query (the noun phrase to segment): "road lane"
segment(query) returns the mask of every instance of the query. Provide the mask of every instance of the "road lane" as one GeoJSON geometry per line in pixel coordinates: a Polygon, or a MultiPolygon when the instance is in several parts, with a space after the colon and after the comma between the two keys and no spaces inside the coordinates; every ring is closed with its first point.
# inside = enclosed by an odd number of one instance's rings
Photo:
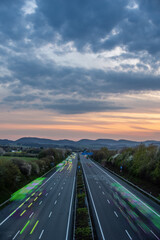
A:
{"type": "Polygon", "coordinates": [[[133,190],[131,186],[121,181],[112,174],[109,173],[98,165],[82,156],[81,157],[81,161],[83,168],[85,179],[86,177],[87,188],[90,192],[90,202],[92,206],[93,217],[95,221],[96,229],[98,229],[98,237],[101,239],[146,239],[150,240],[155,239],[160,239],[160,207],[149,199],[141,197],[141,193],[135,191],[135,189],[133,190]],[[93,199],[96,210],[97,211],[98,219],[97,219],[96,215],[91,198],[93,199]],[[98,223],[99,220],[101,227],[101,230],[98,223]]]}
{"type": "MultiPolygon", "coordinates": [[[[0,233],[0,240],[17,239],[48,239],[60,239],[64,240],[67,234],[69,239],[71,239],[71,233],[72,211],[75,182],[76,167],[77,163],[77,158],[72,158],[72,162],[68,163],[64,168],[62,168],[57,172],[52,175],[50,174],[49,178],[46,180],[46,184],[42,185],[40,189],[32,196],[10,217],[3,223],[1,220],[0,233]]],[[[5,212],[3,208],[3,218],[5,212]]]]}

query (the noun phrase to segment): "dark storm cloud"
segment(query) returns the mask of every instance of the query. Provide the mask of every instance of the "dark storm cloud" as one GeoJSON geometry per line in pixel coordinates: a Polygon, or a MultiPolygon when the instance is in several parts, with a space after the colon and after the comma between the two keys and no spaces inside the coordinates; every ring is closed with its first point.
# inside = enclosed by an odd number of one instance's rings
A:
{"type": "Polygon", "coordinates": [[[83,46],[87,43],[88,44],[92,44],[96,43],[99,39],[105,37],[106,33],[109,33],[118,23],[124,19],[125,15],[125,7],[128,2],[127,0],[106,1],[106,0],[97,1],[87,0],[80,0],[76,1],[72,0],[66,2],[66,1],[62,0],[58,1],[54,0],[49,0],[45,1],[41,0],[38,3],[40,12],[45,16],[49,23],[51,27],[52,26],[54,30],[60,33],[65,41],[74,41],[77,46],[83,46]]]}
{"type": "Polygon", "coordinates": [[[154,54],[160,51],[160,4],[159,0],[150,1],[146,0],[136,2],[139,4],[138,8],[132,9],[128,8],[130,1],[128,0],[115,0],[117,1],[107,0],[96,1],[88,0],[80,0],[76,1],[72,0],[68,1],[60,0],[61,1],[51,0],[38,0],[39,10],[45,17],[51,27],[61,35],[64,41],[73,41],[78,48],[81,48],[89,44],[94,51],[105,49],[110,49],[118,45],[123,45],[132,51],[138,51],[145,50],[152,54],[154,54]],[[108,34],[110,38],[103,42],[100,42],[101,39],[106,37],[108,34]],[[119,34],[110,34],[113,29],[117,30],[119,34]]]}

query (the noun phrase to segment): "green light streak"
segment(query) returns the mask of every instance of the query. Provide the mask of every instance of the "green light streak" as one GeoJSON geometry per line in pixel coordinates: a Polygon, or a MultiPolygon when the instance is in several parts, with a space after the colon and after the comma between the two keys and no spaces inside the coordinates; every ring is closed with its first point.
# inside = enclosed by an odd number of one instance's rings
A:
{"type": "Polygon", "coordinates": [[[31,234],[32,234],[37,225],[39,221],[39,219],[35,224],[30,233],[31,234]]]}
{"type": "Polygon", "coordinates": [[[21,216],[27,211],[25,210],[19,215],[21,216]]]}
{"type": "Polygon", "coordinates": [[[22,234],[30,222],[30,219],[23,228],[20,233],[21,234],[22,234]]]}
{"type": "MultiPolygon", "coordinates": [[[[11,201],[18,200],[22,200],[26,198],[27,194],[31,194],[32,193],[32,197],[35,193],[32,192],[40,186],[38,185],[41,185],[43,181],[46,178],[37,178],[37,179],[28,184],[24,187],[12,194],[11,199],[11,201]]],[[[31,198],[27,198],[27,200],[26,201],[30,199],[31,198]]]]}

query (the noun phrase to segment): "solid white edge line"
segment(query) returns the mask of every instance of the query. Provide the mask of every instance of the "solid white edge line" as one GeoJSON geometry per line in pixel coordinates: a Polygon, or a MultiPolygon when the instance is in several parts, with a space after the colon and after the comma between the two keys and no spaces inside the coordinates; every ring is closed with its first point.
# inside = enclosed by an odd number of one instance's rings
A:
{"type": "Polygon", "coordinates": [[[44,230],[42,230],[41,234],[40,234],[39,238],[40,240],[43,234],[44,230]]]}
{"type": "Polygon", "coordinates": [[[159,240],[160,240],[160,239],[151,229],[150,232],[159,240]]]}
{"type": "Polygon", "coordinates": [[[149,209],[155,214],[159,217],[160,217],[160,215],[157,213],[146,204],[141,200],[134,194],[131,192],[119,182],[112,177],[106,172],[102,169],[96,164],[92,161],[93,164],[103,172],[114,181],[119,184],[127,191],[138,200],[149,209]]]}
{"type": "Polygon", "coordinates": [[[42,201],[38,204],[41,205],[42,201]]]}
{"type": "Polygon", "coordinates": [[[87,178],[85,172],[83,165],[82,166],[83,170],[87,185],[89,192],[92,202],[94,209],[96,215],[100,230],[102,237],[103,240],[105,240],[104,234],[101,226],[99,218],[97,212],[93,199],[90,189],[87,178]]]}
{"type": "Polygon", "coordinates": [[[20,231],[21,230],[19,230],[12,239],[13,240],[16,238],[20,231]]]}
{"type": "Polygon", "coordinates": [[[66,237],[65,239],[68,240],[69,229],[71,216],[71,212],[73,201],[73,197],[75,185],[75,176],[74,179],[73,184],[71,197],[70,206],[69,213],[67,226],[66,237]]]}
{"type": "Polygon", "coordinates": [[[132,240],[132,238],[128,232],[129,231],[125,230],[126,233],[130,239],[131,240],[132,240]]]}

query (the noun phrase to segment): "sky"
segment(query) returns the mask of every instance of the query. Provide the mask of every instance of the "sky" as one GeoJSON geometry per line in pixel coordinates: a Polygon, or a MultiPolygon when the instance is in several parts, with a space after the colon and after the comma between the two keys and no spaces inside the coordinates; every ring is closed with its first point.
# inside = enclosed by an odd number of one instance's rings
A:
{"type": "Polygon", "coordinates": [[[0,0],[0,139],[10,139],[14,140],[23,137],[40,137],[54,139],[69,139],[78,140],[82,138],[96,139],[100,138],[127,139],[140,141],[149,139],[160,140],[160,0],[140,0],[57,0],[0,0]]]}

